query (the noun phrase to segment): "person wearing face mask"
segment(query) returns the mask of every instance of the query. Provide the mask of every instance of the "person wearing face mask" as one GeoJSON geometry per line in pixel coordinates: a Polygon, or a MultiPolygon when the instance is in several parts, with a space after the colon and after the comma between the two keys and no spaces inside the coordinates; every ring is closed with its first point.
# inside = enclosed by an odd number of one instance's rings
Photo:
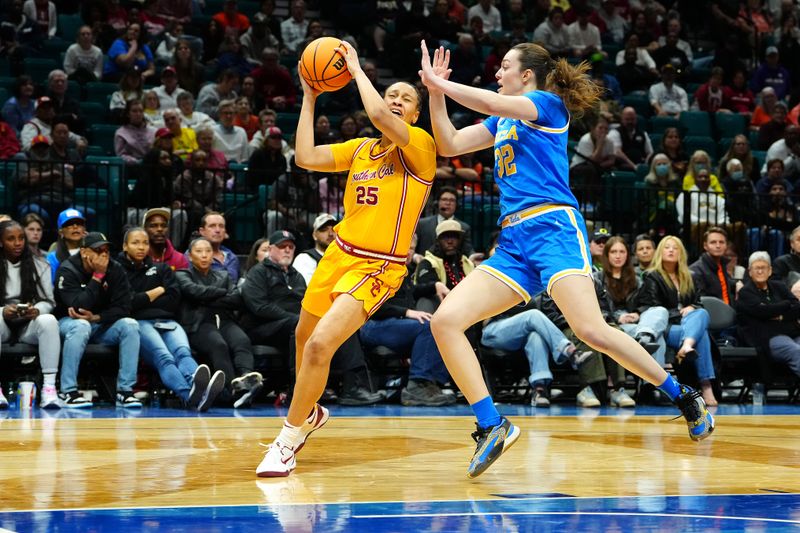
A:
{"type": "Polygon", "coordinates": [[[676,201],[676,206],[679,224],[683,225],[687,214],[691,225],[691,238],[690,242],[693,247],[698,243],[698,238],[708,226],[725,225],[729,222],[725,206],[724,196],[717,194],[710,189],[710,175],[708,170],[704,168],[698,171],[694,185],[687,191],[681,192],[676,201]],[[683,198],[687,193],[689,197],[689,210],[685,213],[686,203],[683,198]]]}
{"type": "Polygon", "coordinates": [[[761,177],[757,162],[753,155],[747,135],[739,134],[734,137],[730,146],[719,162],[718,177],[727,191],[726,180],[728,173],[727,163],[732,159],[736,159],[741,163],[744,176],[747,180],[753,183],[757,182],[761,177]]]}
{"type": "Polygon", "coordinates": [[[639,223],[641,228],[645,229],[654,235],[662,236],[677,231],[679,225],[677,219],[677,213],[675,204],[676,198],[680,191],[678,178],[673,171],[669,158],[665,154],[659,153],[654,156],[651,162],[650,172],[645,176],[645,200],[647,205],[646,209],[642,211],[639,223]]]}
{"type": "Polygon", "coordinates": [[[726,209],[731,221],[735,223],[740,222],[747,224],[752,223],[753,214],[756,208],[755,188],[752,181],[745,175],[743,163],[738,158],[731,158],[723,165],[726,170],[726,176],[720,181],[727,194],[726,197],[726,209]]]}
{"type": "Polygon", "coordinates": [[[689,161],[686,173],[683,178],[682,187],[683,191],[690,191],[695,184],[696,175],[702,171],[706,171],[710,180],[708,189],[715,193],[724,193],[723,188],[719,181],[718,177],[714,174],[711,164],[711,159],[708,153],[702,150],[697,150],[692,155],[689,161]]]}

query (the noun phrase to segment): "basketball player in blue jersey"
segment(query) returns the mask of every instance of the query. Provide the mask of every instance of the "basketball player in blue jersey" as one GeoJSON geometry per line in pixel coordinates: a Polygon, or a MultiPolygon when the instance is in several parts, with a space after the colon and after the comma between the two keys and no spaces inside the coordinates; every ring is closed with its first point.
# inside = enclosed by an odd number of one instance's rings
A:
{"type": "Polygon", "coordinates": [[[469,402],[477,419],[477,430],[472,435],[478,445],[467,472],[470,478],[481,474],[520,437],[520,429],[498,413],[489,394],[478,361],[464,333],[471,325],[496,315],[547,289],[577,336],[597,351],[608,354],[629,370],[663,390],[684,413],[692,440],[705,439],[714,430],[714,421],[699,392],[677,382],[634,339],[604,322],[594,291],[585,225],[568,182],[567,142],[570,114],[579,115],[594,105],[601,91],[586,74],[587,64],[573,68],[565,59],[553,60],[543,47],[530,43],[517,44],[504,57],[495,77],[499,86],[497,93],[448,81],[449,50],[436,49],[432,63],[423,40],[420,76],[429,91],[432,128],[439,153],[449,157],[494,146],[495,158],[494,178],[500,190],[501,231],[496,252],[451,291],[433,316],[430,326],[449,372],[469,402]],[[456,130],[446,113],[445,95],[468,108],[490,116],[484,122],[456,130]]]}

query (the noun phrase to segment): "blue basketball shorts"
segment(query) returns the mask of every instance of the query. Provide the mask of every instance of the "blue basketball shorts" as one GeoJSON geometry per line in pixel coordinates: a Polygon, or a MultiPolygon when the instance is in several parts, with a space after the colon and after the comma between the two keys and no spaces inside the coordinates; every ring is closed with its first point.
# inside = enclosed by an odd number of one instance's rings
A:
{"type": "Polygon", "coordinates": [[[591,276],[592,266],[584,220],[579,212],[573,207],[564,205],[544,205],[523,210],[506,216],[502,222],[502,228],[494,255],[482,263],[478,268],[505,283],[522,297],[526,303],[534,296],[544,290],[549,294],[554,283],[564,277],[571,275],[591,276]]]}

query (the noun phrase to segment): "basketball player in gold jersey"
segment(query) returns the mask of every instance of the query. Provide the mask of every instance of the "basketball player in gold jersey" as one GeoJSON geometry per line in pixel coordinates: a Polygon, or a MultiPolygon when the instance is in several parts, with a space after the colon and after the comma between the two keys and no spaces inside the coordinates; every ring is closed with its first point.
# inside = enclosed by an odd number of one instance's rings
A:
{"type": "Polygon", "coordinates": [[[303,446],[309,434],[322,426],[328,420],[328,410],[316,403],[325,387],[333,354],[344,341],[356,332],[375,311],[396,292],[406,274],[405,257],[419,218],[428,197],[436,166],[436,148],[431,135],[413,125],[419,116],[420,96],[415,87],[405,82],[398,82],[389,87],[382,98],[361,69],[355,49],[344,41],[338,50],[345,56],[348,69],[356,83],[366,111],[372,123],[383,135],[378,139],[358,138],[339,144],[314,146],[313,131],[315,100],[319,94],[300,77],[304,95],[296,135],[295,159],[300,167],[319,172],[339,172],[350,169],[344,196],[344,217],[335,227],[336,239],[327,249],[314,274],[306,291],[296,332],[297,379],[291,404],[282,431],[268,449],[256,472],[259,477],[287,477],[296,466],[295,456],[303,446]]]}

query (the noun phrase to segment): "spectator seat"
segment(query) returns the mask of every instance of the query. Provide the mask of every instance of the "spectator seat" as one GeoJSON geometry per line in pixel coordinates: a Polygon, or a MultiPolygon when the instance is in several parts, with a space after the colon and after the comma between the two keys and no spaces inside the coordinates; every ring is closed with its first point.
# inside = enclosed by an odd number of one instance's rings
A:
{"type": "Polygon", "coordinates": [[[680,114],[679,122],[688,135],[695,136],[703,136],[712,137],[712,128],[709,113],[704,111],[685,111],[680,114]]]}

